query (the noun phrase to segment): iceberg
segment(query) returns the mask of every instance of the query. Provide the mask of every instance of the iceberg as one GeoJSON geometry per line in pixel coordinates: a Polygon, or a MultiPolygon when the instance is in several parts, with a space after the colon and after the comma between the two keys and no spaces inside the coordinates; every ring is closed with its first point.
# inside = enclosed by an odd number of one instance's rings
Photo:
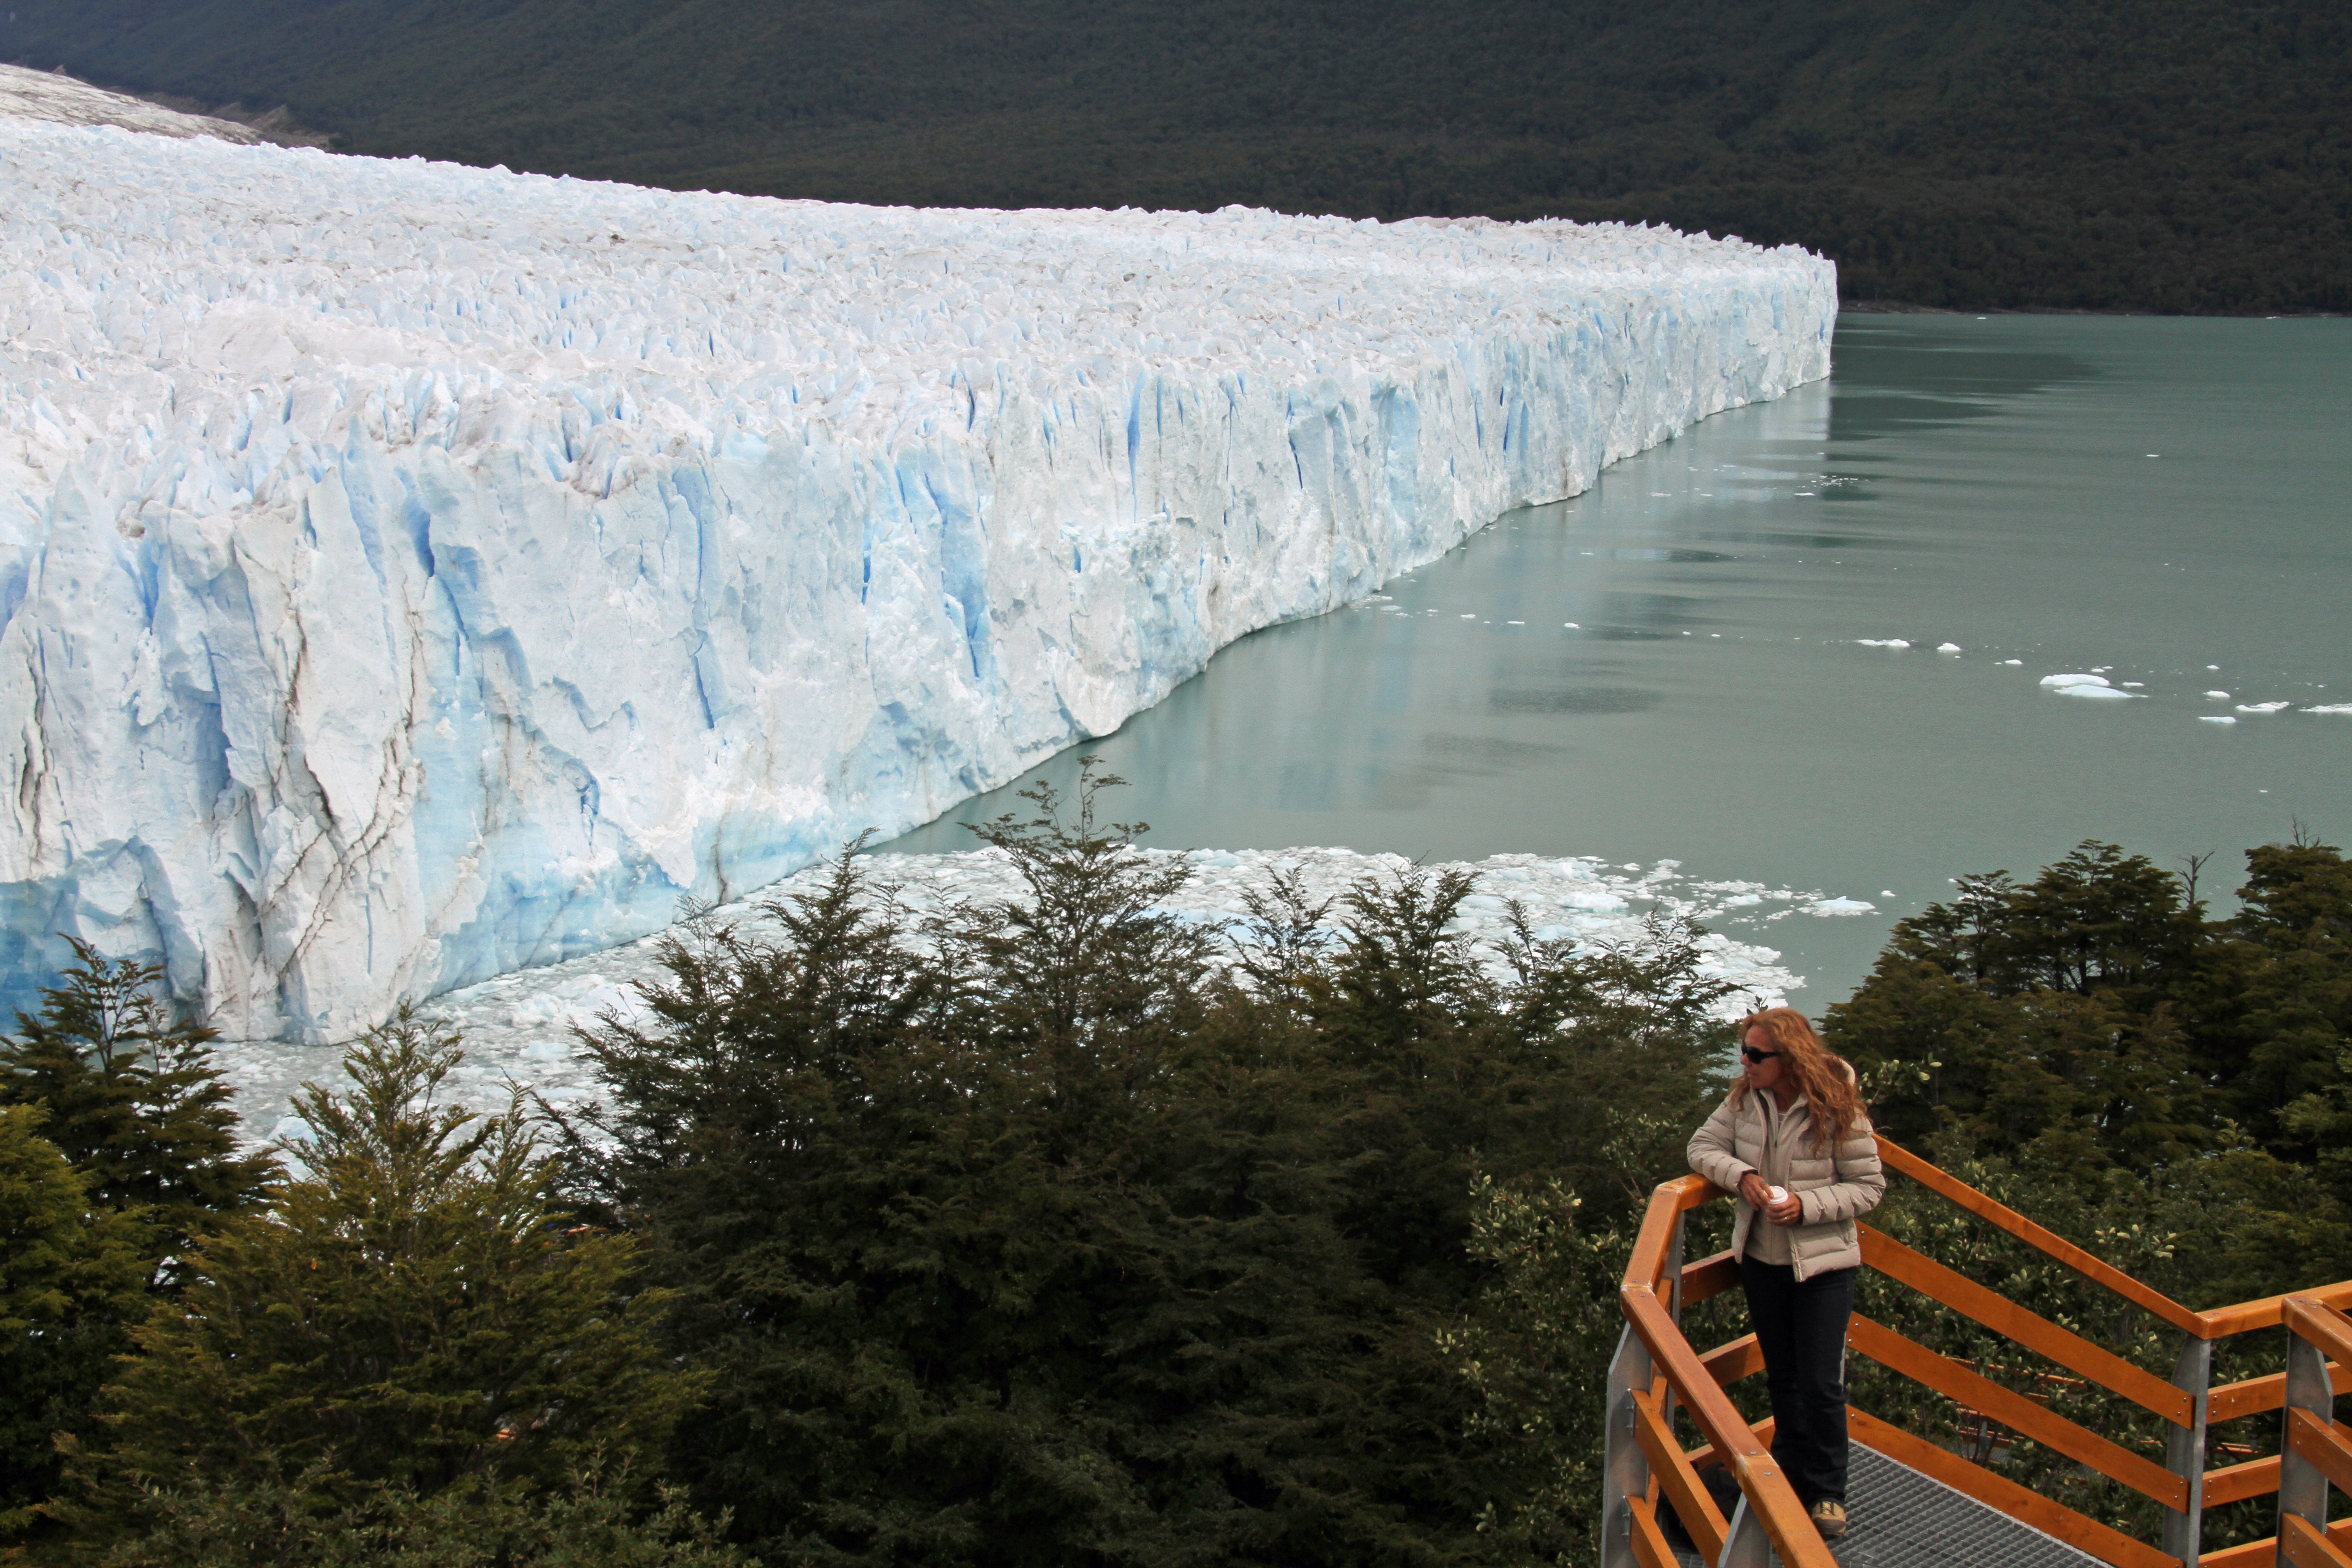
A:
{"type": "Polygon", "coordinates": [[[406,1002],[608,949],[790,875],[862,830],[898,833],[1158,701],[1241,635],[1359,600],[1515,507],[1577,494],[1607,465],[1704,418],[1827,374],[1834,268],[1808,253],[1639,226],[1422,219],[1388,225],[1268,214],[884,209],[644,188],[0,116],[0,763],[12,785],[0,833],[0,1005],[28,1001],[75,938],[162,964],[174,999],[233,1037],[343,1039],[406,1002]]]}

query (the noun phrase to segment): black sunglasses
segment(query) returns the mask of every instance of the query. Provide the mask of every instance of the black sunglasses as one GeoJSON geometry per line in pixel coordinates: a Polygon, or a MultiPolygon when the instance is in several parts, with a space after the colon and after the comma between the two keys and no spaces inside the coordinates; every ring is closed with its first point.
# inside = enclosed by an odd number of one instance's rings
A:
{"type": "Polygon", "coordinates": [[[1751,1047],[1742,1046],[1741,1056],[1750,1064],[1759,1065],[1766,1060],[1783,1055],[1779,1051],[1769,1051],[1751,1047]]]}

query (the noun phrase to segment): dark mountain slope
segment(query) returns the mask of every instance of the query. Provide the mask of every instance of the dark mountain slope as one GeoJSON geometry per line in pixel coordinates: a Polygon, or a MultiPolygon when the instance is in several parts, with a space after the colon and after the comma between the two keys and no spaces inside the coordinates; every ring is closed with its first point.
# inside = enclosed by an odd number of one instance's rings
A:
{"type": "Polygon", "coordinates": [[[1392,217],[1419,213],[1653,219],[1813,246],[1838,258],[1849,296],[1943,305],[2263,312],[2352,309],[2352,14],[2336,5],[2185,0],[1664,0],[1643,7],[1591,0],[1484,0],[1442,7],[1380,0],[540,0],[470,5],[427,0],[11,0],[0,56],[139,89],[290,107],[307,123],[338,129],[356,152],[410,153],[660,184],[882,202],[1213,207],[1230,202],[1392,217]]]}

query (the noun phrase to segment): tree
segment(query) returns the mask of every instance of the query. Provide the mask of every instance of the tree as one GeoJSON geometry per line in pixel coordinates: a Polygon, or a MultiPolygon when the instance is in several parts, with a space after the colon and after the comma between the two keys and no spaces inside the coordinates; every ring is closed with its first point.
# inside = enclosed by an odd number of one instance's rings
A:
{"type": "Polygon", "coordinates": [[[321,1510],[316,1473],[284,1480],[236,1482],[194,1491],[147,1493],[151,1527],[106,1554],[108,1568],[758,1568],[758,1563],[723,1543],[726,1520],[709,1521],[690,1511],[679,1489],[664,1487],[650,1510],[635,1503],[636,1488],[593,1465],[543,1492],[489,1479],[424,1497],[404,1485],[374,1488],[346,1505],[321,1510]]]}
{"type": "Polygon", "coordinates": [[[137,1333],[141,1355],[107,1391],[102,1432],[75,1461],[81,1491],[64,1514],[86,1526],[138,1513],[141,1488],[197,1492],[296,1482],[320,1510],[351,1505],[388,1483],[426,1498],[492,1472],[524,1489],[551,1488],[594,1453],[645,1475],[703,1381],[673,1366],[650,1335],[662,1299],[629,1289],[634,1242],[572,1225],[552,1195],[553,1166],[519,1109],[483,1118],[436,1100],[462,1055],[456,1041],[405,1016],[364,1037],[343,1060],[352,1087],[339,1095],[307,1083],[294,1103],[308,1135],[285,1146],[304,1169],[284,1185],[271,1212],[227,1220],[191,1260],[189,1283],[137,1333]]]}
{"type": "Polygon", "coordinates": [[[2254,1134],[2281,1155],[2297,1160],[2342,1155],[2347,1122],[2335,1120],[2352,1098],[2352,866],[2336,848],[2301,837],[2250,850],[2242,909],[2222,932],[2220,983],[2209,990],[2200,1018],[2204,1064],[2222,1086],[2226,1103],[2254,1134]]]}
{"type": "Polygon", "coordinates": [[[40,1133],[45,1113],[32,1106],[0,1108],[0,1539],[14,1537],[32,1524],[34,1506],[48,1496],[59,1474],[53,1436],[86,1432],[93,1397],[148,1308],[141,1230],[133,1218],[90,1203],[86,1182],[40,1133]]]}
{"type": "Polygon", "coordinates": [[[1295,878],[1260,897],[1255,925],[1232,948],[1161,910],[1185,863],[1139,850],[1093,809],[1108,779],[1088,770],[1075,802],[1034,791],[1035,816],[983,829],[1024,879],[1020,898],[915,922],[850,851],[821,890],[774,907],[772,937],[706,922],[670,946],[644,1022],[612,1021],[587,1035],[609,1101],[572,1129],[578,1179],[645,1245],[647,1276],[677,1292],[669,1344],[718,1375],[674,1452],[705,1509],[732,1508],[740,1537],[771,1563],[1322,1564],[1485,1560],[1506,1547],[1475,1527],[1516,1448],[1499,1431],[1468,1427],[1479,1401],[1436,1333],[1461,1321],[1493,1266],[1469,1253],[1473,1162],[1512,1182],[1559,1164],[1620,1213],[1660,1138],[1592,1097],[1638,1093],[1662,1120],[1694,1115],[1727,1039],[1689,934],[1665,926],[1624,952],[1581,952],[1522,933],[1507,952],[1475,952],[1448,930],[1468,882],[1419,872],[1360,886],[1337,905],[1309,902],[1295,878]]]}
{"type": "Polygon", "coordinates": [[[17,1013],[17,1034],[0,1042],[0,1104],[37,1104],[47,1108],[47,1135],[84,1176],[90,1202],[139,1218],[154,1285],[168,1291],[185,1280],[184,1254],[226,1215],[250,1210],[264,1201],[278,1168],[268,1153],[241,1151],[230,1090],[210,1051],[216,1030],[175,1022],[154,989],[163,971],[131,960],[109,961],[79,940],[70,939],[77,958],[57,986],[46,989],[38,1016],[17,1013]]]}
{"type": "Polygon", "coordinates": [[[1849,1000],[1830,1007],[1823,1036],[1864,1072],[1880,1130],[1903,1142],[1958,1131],[1987,1152],[2011,1152],[2051,1132],[2078,1133],[2086,1156],[2138,1170],[2186,1157],[2222,1138],[2221,1108],[2200,1068],[2200,1041],[2184,1009],[2214,984],[2213,933],[2179,880],[2143,858],[2088,841],[2023,885],[2001,872],[1958,879],[1957,898],[1900,922],[1869,977],[1849,1000]]]}
{"type": "Polygon", "coordinates": [[[1478,1527],[1506,1547],[1508,1560],[1568,1564],[1590,1562],[1599,1555],[1591,1529],[1601,1514],[1601,1466],[1607,1407],[1597,1391],[1625,1324],[1615,1296],[1630,1246],[1612,1231],[1589,1235],[1578,1226],[1580,1203],[1556,1181],[1505,1186],[1481,1172],[1474,1181],[1470,1256],[1488,1267],[1489,1281],[1461,1324],[1440,1331],[1437,1343],[1479,1397],[1468,1429],[1497,1438],[1507,1462],[1498,1467],[1478,1527]]]}

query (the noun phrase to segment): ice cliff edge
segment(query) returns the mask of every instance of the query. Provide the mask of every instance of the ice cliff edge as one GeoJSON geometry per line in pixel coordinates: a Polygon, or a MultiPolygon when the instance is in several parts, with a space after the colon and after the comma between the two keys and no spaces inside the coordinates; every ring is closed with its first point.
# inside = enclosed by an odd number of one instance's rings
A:
{"type": "Polygon", "coordinates": [[[408,999],[634,938],[673,920],[680,897],[740,897],[867,826],[901,830],[1150,704],[1248,630],[1329,609],[1442,552],[1509,507],[1580,491],[1602,467],[1705,416],[1826,374],[1835,280],[1819,258],[1648,229],[1429,219],[1388,226],[1267,215],[888,210],[640,189],[0,120],[0,1004],[23,1001],[55,972],[63,932],[165,963],[173,991],[231,1035],[341,1038],[408,999]]]}

